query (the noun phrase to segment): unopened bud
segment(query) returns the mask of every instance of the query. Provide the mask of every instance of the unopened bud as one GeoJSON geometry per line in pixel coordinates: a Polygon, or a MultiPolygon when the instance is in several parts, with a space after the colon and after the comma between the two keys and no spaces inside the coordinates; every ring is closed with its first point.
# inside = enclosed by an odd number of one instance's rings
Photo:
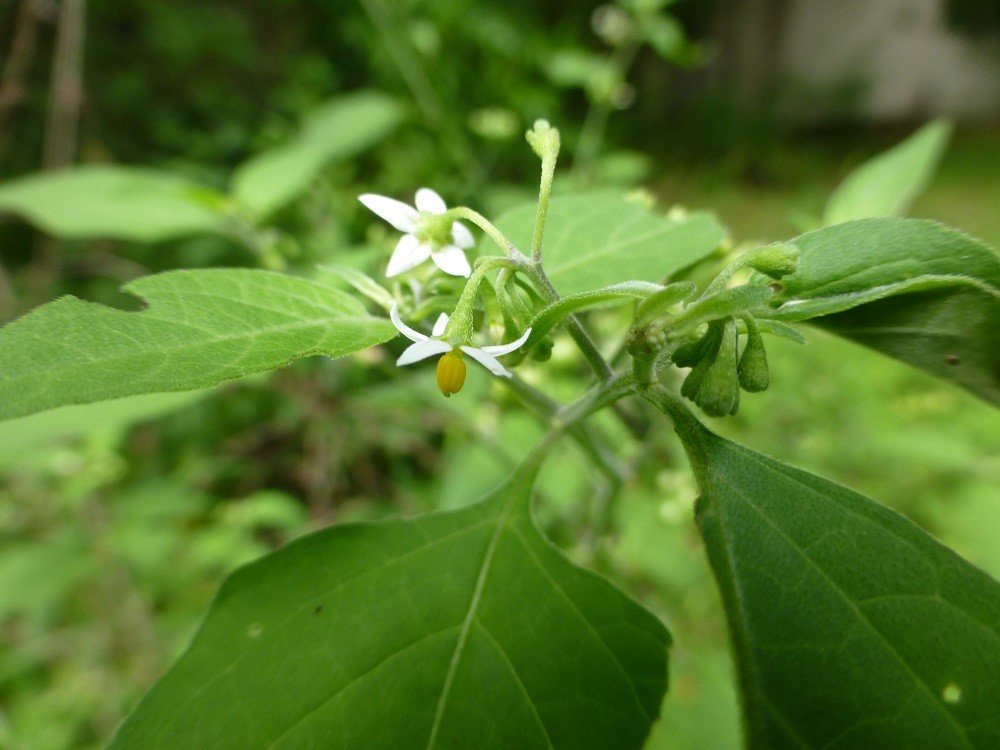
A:
{"type": "Polygon", "coordinates": [[[547,361],[551,358],[553,349],[553,341],[551,337],[546,336],[533,347],[531,351],[531,356],[533,360],[541,362],[547,361]]]}
{"type": "Polygon", "coordinates": [[[722,416],[734,413],[738,409],[739,389],[737,377],[737,331],[735,321],[729,317],[722,325],[721,339],[718,351],[711,365],[706,372],[695,398],[696,402],[707,415],[714,416],[722,416]]]}
{"type": "Polygon", "coordinates": [[[681,388],[681,394],[687,398],[695,400],[707,373],[717,355],[722,338],[723,329],[721,323],[712,323],[704,337],[696,343],[701,348],[693,368],[684,381],[681,388]]]}
{"type": "Polygon", "coordinates": [[[769,384],[769,371],[764,343],[757,327],[751,319],[747,317],[747,340],[737,368],[740,386],[749,393],[765,391],[769,384]]]}
{"type": "Polygon", "coordinates": [[[761,273],[773,278],[778,278],[796,272],[799,256],[799,249],[794,245],[783,243],[778,243],[757,248],[749,252],[744,261],[746,265],[761,273]]]}
{"type": "Polygon", "coordinates": [[[702,353],[707,339],[707,335],[701,338],[682,345],[673,352],[671,359],[674,364],[679,367],[694,367],[702,358],[702,353]]]}
{"type": "Polygon", "coordinates": [[[526,140],[540,159],[555,158],[558,154],[560,147],[560,138],[559,131],[551,126],[547,120],[541,119],[535,121],[533,128],[526,133],[526,140]]]}

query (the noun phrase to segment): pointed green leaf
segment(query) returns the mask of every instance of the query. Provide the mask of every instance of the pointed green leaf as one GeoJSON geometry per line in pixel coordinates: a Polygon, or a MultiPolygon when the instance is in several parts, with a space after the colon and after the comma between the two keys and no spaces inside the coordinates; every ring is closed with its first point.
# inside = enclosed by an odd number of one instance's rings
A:
{"type": "MultiPolygon", "coordinates": [[[[634,280],[658,282],[700,261],[716,250],[724,238],[724,229],[712,214],[694,213],[676,220],[655,214],[609,190],[599,193],[552,198],[548,210],[543,247],[543,262],[547,274],[561,295],[572,295],[603,286],[634,280]]],[[[535,216],[535,206],[526,205],[505,214],[496,224],[513,244],[523,250],[530,248],[535,216]]]]}
{"type": "Polygon", "coordinates": [[[666,285],[644,299],[637,306],[635,312],[636,324],[640,326],[647,325],[658,318],[672,312],[676,306],[694,294],[697,288],[693,281],[681,281],[666,285]]]}
{"type": "Polygon", "coordinates": [[[701,492],[696,517],[723,597],[738,665],[748,743],[750,748],[994,748],[1000,746],[1000,585],[896,513],[844,487],[780,463],[716,436],[683,413],[677,421],[696,469],[701,492]]]}
{"type": "Polygon", "coordinates": [[[290,143],[265,151],[242,164],[233,177],[234,197],[261,219],[288,203],[307,189],[325,166],[335,161],[348,159],[368,149],[390,133],[402,121],[403,109],[396,100],[375,91],[361,91],[334,98],[319,107],[307,116],[297,137],[290,143]]]}
{"type": "Polygon", "coordinates": [[[831,196],[824,212],[824,224],[830,225],[862,218],[903,215],[917,196],[922,192],[934,174],[951,134],[951,125],[942,119],[926,125],[904,141],[862,165],[850,173],[831,196]]]}
{"type": "Polygon", "coordinates": [[[192,645],[127,719],[111,748],[383,748],[640,748],[657,714],[665,688],[668,635],[659,621],[601,577],[573,565],[538,532],[528,512],[531,477],[522,472],[479,503],[463,509],[386,522],[335,527],[306,537],[232,575],[224,584],[192,645]]]}
{"type": "Polygon", "coordinates": [[[758,310],[773,294],[771,287],[754,284],[743,284],[738,286],[724,289],[711,295],[695,301],[679,312],[674,317],[666,319],[665,326],[673,335],[696,328],[708,322],[734,316],[742,316],[758,310]]]}
{"type": "Polygon", "coordinates": [[[567,316],[579,311],[644,299],[665,289],[662,285],[647,282],[633,281],[612,285],[563,298],[547,306],[536,314],[529,325],[533,331],[523,348],[528,349],[543,338],[567,316]]]}
{"type": "Polygon", "coordinates": [[[229,233],[229,220],[223,211],[224,197],[207,188],[167,173],[147,168],[97,165],[76,167],[56,172],[34,174],[0,185],[0,214],[7,212],[18,215],[51,235],[71,239],[109,238],[140,242],[156,242],[199,233],[229,233]]]}
{"type": "Polygon", "coordinates": [[[258,270],[222,269],[169,272],[132,281],[122,288],[145,300],[149,306],[140,312],[127,312],[69,297],[59,298],[0,329],[0,418],[10,418],[61,405],[90,402],[134,394],[189,390],[282,366],[299,357],[313,355],[342,356],[388,340],[397,333],[389,321],[369,316],[359,302],[337,289],[296,277],[258,270]]]}
{"type": "Polygon", "coordinates": [[[990,402],[1000,405],[1000,257],[993,249],[957,231],[927,221],[892,219],[867,219],[809,232],[793,241],[801,250],[798,271],[782,280],[785,289],[776,297],[782,304],[768,314],[781,320],[806,320],[950,380],[990,402]]]}

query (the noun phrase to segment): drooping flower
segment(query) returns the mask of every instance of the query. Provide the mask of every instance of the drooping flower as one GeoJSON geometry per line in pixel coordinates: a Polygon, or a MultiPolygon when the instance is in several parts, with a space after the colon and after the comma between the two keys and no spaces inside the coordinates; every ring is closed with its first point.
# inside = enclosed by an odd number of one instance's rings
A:
{"type": "Polygon", "coordinates": [[[513,352],[526,342],[531,332],[530,327],[516,341],[501,345],[478,347],[466,345],[456,345],[442,338],[449,322],[449,316],[443,313],[437,318],[430,337],[407,326],[400,318],[397,304],[390,309],[390,318],[399,332],[413,342],[397,360],[397,366],[409,365],[440,354],[436,372],[438,387],[446,397],[459,392],[464,385],[466,370],[462,355],[464,353],[485,367],[496,376],[511,378],[512,374],[496,358],[513,352]]]}
{"type": "Polygon", "coordinates": [[[386,277],[392,277],[413,269],[430,258],[438,268],[451,275],[469,277],[472,271],[464,251],[475,246],[474,237],[466,226],[459,222],[442,218],[448,207],[439,194],[429,188],[420,188],[415,194],[415,207],[389,197],[373,194],[364,194],[358,197],[360,202],[395,228],[404,233],[397,244],[387,266],[386,277]]]}

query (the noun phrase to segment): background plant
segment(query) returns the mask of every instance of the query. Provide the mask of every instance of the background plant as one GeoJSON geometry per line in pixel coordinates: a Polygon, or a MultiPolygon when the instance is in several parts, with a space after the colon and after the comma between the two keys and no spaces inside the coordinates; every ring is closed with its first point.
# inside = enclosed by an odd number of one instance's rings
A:
{"type": "MultiPolygon", "coordinates": [[[[55,410],[48,424],[10,423],[19,468],[7,471],[15,503],[8,537],[32,541],[10,548],[13,581],[57,580],[61,577],[19,561],[38,538],[59,537],[103,507],[129,507],[130,498],[185,507],[143,524],[116,512],[86,528],[108,529],[125,542],[66,543],[74,558],[35,553],[35,560],[80,560],[59,570],[88,567],[95,546],[115,576],[98,567],[93,578],[71,576],[49,596],[47,614],[11,610],[10,636],[19,647],[8,669],[13,741],[67,747],[107,736],[141,689],[161,673],[189,632],[221,572],[300,531],[304,507],[314,525],[464,504],[493,489],[542,430],[514,399],[470,372],[470,383],[454,400],[441,400],[431,380],[366,355],[363,361],[304,361],[268,380],[248,381],[185,403],[148,404],[121,418],[123,427],[97,439],[84,437],[94,418],[55,410]],[[85,661],[64,645],[70,631],[91,635],[80,623],[125,621],[124,632],[134,633],[132,610],[106,617],[94,581],[115,583],[106,601],[131,601],[150,635],[139,642],[97,635],[98,643],[112,643],[115,656],[85,661]],[[155,589],[139,562],[119,550],[146,532],[152,540],[207,539],[182,546],[216,548],[217,554],[185,563],[164,544],[179,580],[155,589]],[[262,488],[283,490],[242,521],[221,509],[239,507],[262,488]],[[146,483],[175,477],[176,495],[201,498],[175,501],[146,483]],[[97,694],[101,706],[83,705],[79,696],[97,694]]],[[[886,499],[906,497],[905,510],[989,569],[995,535],[987,523],[996,466],[984,457],[996,420],[907,370],[879,366],[830,339],[811,337],[810,347],[770,340],[768,350],[774,380],[797,385],[741,399],[741,412],[719,427],[796,464],[805,463],[886,499]],[[953,439],[951,452],[931,447],[899,424],[921,424],[953,439]],[[910,472],[888,472],[874,456],[899,456],[910,472]],[[886,392],[896,421],[879,418],[886,392]],[[873,382],[868,389],[856,385],[859,368],[873,382]],[[824,434],[808,426],[818,421],[831,425],[824,434]]],[[[664,615],[674,634],[673,685],[652,744],[702,746],[713,731],[719,745],[735,741],[734,702],[714,596],[684,508],[695,493],[676,442],[662,426],[646,434],[647,454],[624,453],[631,475],[614,496],[608,473],[595,472],[572,446],[564,448],[557,465],[578,467],[541,475],[545,500],[535,508],[548,533],[578,560],[605,572],[664,615]]],[[[337,237],[360,237],[373,222],[362,220],[353,199],[363,189],[338,171],[360,162],[321,154],[321,180],[278,214],[257,218],[205,189],[234,183],[195,174],[180,185],[181,204],[198,208],[187,214],[174,206],[167,217],[192,215],[211,224],[212,232],[149,247],[115,244],[115,255],[163,268],[221,263],[287,265],[309,273],[317,260],[352,264],[378,274],[396,237],[375,228],[370,248],[346,252],[337,237]]],[[[368,166],[372,189],[407,198],[418,184],[466,180],[465,169],[444,166],[440,182],[418,169],[394,182],[387,178],[408,148],[396,145],[425,126],[403,119],[388,134],[376,157],[394,164],[368,166]]],[[[580,362],[563,336],[556,337],[551,359],[519,369],[544,375],[538,384],[557,398],[570,399],[580,388],[580,362]]],[[[87,275],[55,277],[62,287],[130,307],[136,303],[110,293],[117,281],[87,275]]],[[[629,304],[588,314],[587,324],[608,342],[629,325],[629,304]]],[[[529,248],[535,209],[528,206],[500,225],[522,248],[529,248]]],[[[280,141],[273,159],[310,153],[308,129],[280,141]]],[[[683,274],[703,287],[728,260],[722,252],[683,274]]],[[[744,236],[788,237],[791,231],[742,219],[744,236]]],[[[753,197],[771,210],[754,221],[786,224],[766,193],[753,197]]],[[[623,426],[601,417],[610,443],[626,444],[623,426]]],[[[447,310],[462,289],[460,285],[433,290],[447,310]]],[[[719,226],[698,213],[690,224],[712,238],[719,226]]],[[[179,193],[155,184],[152,205],[179,193]]],[[[683,198],[695,203],[700,185],[687,182],[683,198]]],[[[588,292],[586,277],[566,293],[588,292]]],[[[641,410],[631,416],[650,421],[656,414],[641,410]]],[[[788,202],[799,208],[809,202],[798,195],[788,202]]],[[[636,205],[623,203],[622,210],[641,216],[636,205]]],[[[813,197],[812,215],[819,218],[821,203],[813,197]]],[[[96,245],[86,241],[77,247],[89,254],[96,245]]],[[[451,204],[461,196],[442,187],[451,204]]],[[[149,219],[131,224],[148,232],[149,219]]],[[[669,182],[664,194],[680,195],[669,182]]],[[[313,276],[325,286],[331,276],[313,276]]]]}

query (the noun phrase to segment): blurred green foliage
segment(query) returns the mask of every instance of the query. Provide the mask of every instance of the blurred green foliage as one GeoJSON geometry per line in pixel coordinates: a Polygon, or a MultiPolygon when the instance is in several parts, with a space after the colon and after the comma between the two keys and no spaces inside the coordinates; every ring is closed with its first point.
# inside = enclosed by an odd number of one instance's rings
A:
{"type": "MultiPolygon", "coordinates": [[[[611,116],[594,169],[597,182],[647,182],[661,204],[715,209],[738,240],[787,238],[822,209],[826,197],[848,170],[895,140],[896,132],[791,138],[765,150],[764,170],[747,174],[740,153],[718,162],[692,162],[690,154],[717,154],[734,124],[721,100],[671,139],[643,117],[668,64],[695,65],[700,53],[676,27],[676,17],[700,29],[711,4],[684,2],[642,31],[642,72],[631,113],[611,115],[631,95],[613,54],[623,48],[615,16],[593,17],[598,4],[481,0],[334,3],[93,0],[90,4],[81,160],[160,166],[221,191],[238,164],[294,137],[304,117],[332,94],[370,85],[407,103],[407,126],[358,160],[326,167],[303,197],[276,212],[271,226],[284,261],[303,267],[332,258],[364,268],[386,255],[388,236],[361,223],[354,197],[366,186],[407,199],[417,185],[432,184],[451,199],[498,211],[532,190],[536,166],[520,136],[534,118],[545,116],[563,128],[570,155],[579,145],[590,112],[611,116]]],[[[343,362],[305,361],[269,376],[194,395],[146,397],[90,407],[71,407],[0,425],[0,747],[52,750],[99,747],[191,635],[219,581],[236,566],[306,531],[329,524],[455,506],[495,486],[541,430],[477,369],[459,399],[441,400],[428,371],[402,382],[394,377],[393,345],[343,362]],[[492,407],[481,397],[495,389],[492,407]]],[[[806,347],[770,340],[771,390],[744,399],[740,415],[721,424],[726,436],[893,504],[995,576],[1000,574],[997,550],[1000,418],[954,388],[851,344],[815,333],[806,347]]],[[[665,618],[674,634],[672,687],[649,747],[670,749],[738,747],[738,719],[722,613],[690,514],[695,490],[679,445],[667,430],[658,430],[615,506],[604,506],[600,483],[568,445],[544,468],[539,514],[552,538],[579,560],[609,575],[665,618]]],[[[40,298],[67,292],[125,304],[115,290],[124,279],[165,268],[255,264],[260,260],[231,239],[197,237],[149,247],[104,241],[63,243],[59,270],[40,298]]],[[[960,133],[930,190],[918,201],[912,214],[940,219],[1000,246],[1000,137],[960,133]]],[[[0,165],[3,180],[35,170],[40,160],[47,80],[39,64],[0,165]]],[[[36,238],[23,224],[0,225],[0,253],[20,292],[29,288],[36,238]]],[[[546,389],[572,396],[571,359],[558,342],[544,373],[546,389]]],[[[601,426],[614,439],[618,425],[609,419],[601,426]]]]}

